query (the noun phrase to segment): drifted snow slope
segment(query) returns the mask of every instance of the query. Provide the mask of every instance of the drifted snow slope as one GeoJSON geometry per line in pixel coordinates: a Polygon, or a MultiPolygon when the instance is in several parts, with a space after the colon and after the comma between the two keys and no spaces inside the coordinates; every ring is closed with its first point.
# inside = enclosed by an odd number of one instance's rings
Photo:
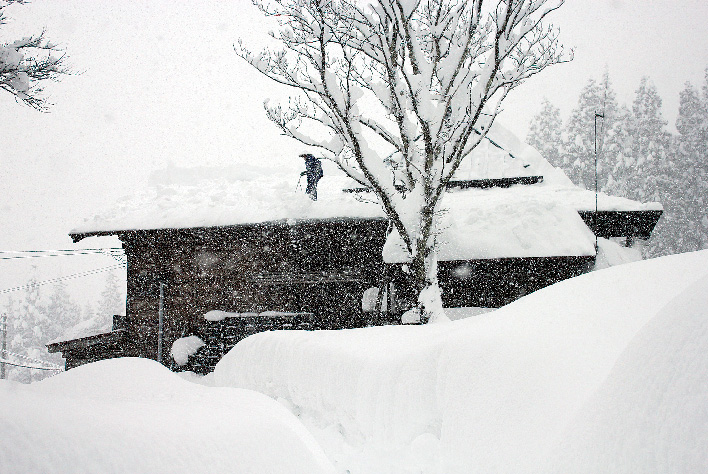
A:
{"type": "Polygon", "coordinates": [[[704,277],[663,308],[640,332],[631,342],[618,360],[607,379],[567,429],[562,442],[552,454],[545,472],[578,473],[617,472],[672,472],[691,473],[706,472],[708,467],[708,278],[704,277]]]}
{"type": "Polygon", "coordinates": [[[608,472],[683,472],[708,469],[708,459],[701,449],[708,435],[708,384],[706,319],[708,286],[708,251],[633,263],[588,274],[545,288],[494,312],[444,324],[415,327],[383,327],[331,332],[278,332],[258,334],[241,342],[218,364],[214,376],[217,384],[255,389],[280,400],[305,421],[340,468],[356,473],[371,472],[608,472]]]}
{"type": "Polygon", "coordinates": [[[279,404],[258,393],[237,389],[205,387],[185,381],[154,361],[127,358],[108,360],[86,365],[29,386],[5,381],[0,386],[0,473],[219,473],[330,473],[334,470],[320,448],[303,426],[279,404]]]}

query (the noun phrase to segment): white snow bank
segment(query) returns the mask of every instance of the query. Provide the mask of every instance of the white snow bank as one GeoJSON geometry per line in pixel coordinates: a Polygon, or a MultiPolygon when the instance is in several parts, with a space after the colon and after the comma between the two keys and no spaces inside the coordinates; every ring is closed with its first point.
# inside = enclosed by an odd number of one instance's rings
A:
{"type": "Polygon", "coordinates": [[[202,472],[245,473],[332,473],[333,468],[307,430],[279,404],[260,394],[246,390],[210,388],[187,382],[155,362],[143,359],[112,359],[79,367],[38,383],[25,385],[0,380],[0,473],[34,472],[46,474],[83,472],[100,473],[191,473],[202,472]]]}
{"type": "Polygon", "coordinates": [[[205,345],[204,341],[198,337],[194,335],[180,338],[173,342],[170,353],[172,357],[179,366],[185,365],[188,361],[189,357],[197,352],[199,348],[205,345]]]}
{"type": "Polygon", "coordinates": [[[645,472],[688,473],[707,472],[708,466],[708,349],[708,278],[704,277],[663,307],[657,314],[633,339],[619,358],[605,381],[568,427],[543,472],[574,473],[596,473],[601,472],[628,473],[645,472]]]}
{"type": "MultiPolygon", "coordinates": [[[[468,473],[473,472],[531,472],[550,458],[567,429],[584,425],[571,422],[606,381],[621,354],[632,344],[650,348],[643,335],[658,334],[659,330],[643,329],[674,298],[708,273],[708,251],[625,264],[567,280],[529,295],[499,310],[445,324],[410,327],[380,327],[341,331],[259,333],[240,342],[219,362],[214,373],[215,384],[255,389],[282,401],[308,425],[341,470],[349,469],[351,473],[378,472],[468,473]]],[[[631,389],[618,388],[629,404],[643,400],[638,394],[656,392],[652,380],[666,381],[671,377],[672,363],[661,358],[655,378],[632,379],[631,389]]],[[[705,431],[693,430],[679,437],[659,436],[653,448],[668,452],[688,452],[702,441],[705,431]]],[[[660,429],[664,415],[682,418],[693,402],[676,409],[660,404],[661,397],[647,396],[656,405],[655,426],[660,429]]],[[[703,362],[686,360],[683,366],[693,381],[708,378],[703,362]]],[[[590,458],[592,446],[578,442],[569,460],[590,458]]],[[[674,324],[679,332],[693,330],[695,324],[674,324]]],[[[623,423],[621,429],[638,430],[642,423],[623,423]]],[[[698,400],[705,400],[708,390],[704,383],[698,400]]],[[[702,294],[708,294],[708,280],[702,280],[702,294]]],[[[702,351],[690,352],[691,358],[706,356],[702,351]]]]}

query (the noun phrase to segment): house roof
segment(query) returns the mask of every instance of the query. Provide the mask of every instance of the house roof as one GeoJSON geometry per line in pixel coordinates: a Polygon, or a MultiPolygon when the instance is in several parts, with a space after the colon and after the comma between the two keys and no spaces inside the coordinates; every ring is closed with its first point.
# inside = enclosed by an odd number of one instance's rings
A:
{"type": "MultiPolygon", "coordinates": [[[[170,166],[152,174],[149,187],[118,202],[109,209],[87,220],[71,232],[75,242],[91,235],[101,235],[136,230],[174,229],[220,227],[266,223],[338,219],[359,219],[384,218],[385,214],[372,193],[342,192],[346,188],[357,187],[355,183],[340,172],[327,169],[318,186],[318,201],[313,201],[304,193],[305,179],[296,172],[258,168],[247,164],[226,168],[207,167],[185,168],[170,166]]],[[[594,238],[579,216],[577,211],[594,211],[595,193],[573,185],[561,170],[553,167],[533,148],[523,143],[498,124],[490,133],[494,137],[467,159],[455,176],[457,180],[483,180],[492,178],[543,177],[543,182],[531,185],[515,185],[505,189],[455,189],[446,193],[443,200],[445,238],[449,252],[471,258],[531,256],[594,255],[594,238]]],[[[662,209],[659,203],[644,203],[598,193],[597,206],[599,211],[644,211],[662,209]]]]}

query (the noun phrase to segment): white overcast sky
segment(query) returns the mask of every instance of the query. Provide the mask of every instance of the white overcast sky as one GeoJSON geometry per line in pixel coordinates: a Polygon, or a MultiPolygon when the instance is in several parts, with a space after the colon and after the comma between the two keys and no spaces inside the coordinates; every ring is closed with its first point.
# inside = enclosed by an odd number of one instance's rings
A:
{"type": "MultiPolygon", "coordinates": [[[[235,56],[231,45],[241,36],[256,49],[267,31],[250,1],[183,1],[33,0],[30,4],[6,9],[13,22],[0,30],[0,40],[13,39],[46,28],[48,37],[65,48],[70,66],[79,73],[47,87],[54,105],[50,114],[41,114],[16,103],[7,93],[0,94],[0,223],[0,250],[72,248],[67,233],[85,218],[145,185],[149,173],[170,163],[177,165],[219,165],[242,162],[269,163],[295,169],[302,164],[296,157],[302,147],[279,136],[264,116],[262,100],[284,94],[235,56]]],[[[502,122],[522,137],[545,95],[566,114],[575,106],[580,91],[590,77],[598,78],[607,67],[620,101],[629,103],[642,75],[650,76],[664,100],[664,114],[671,124],[675,121],[679,92],[687,80],[700,85],[708,59],[708,3],[704,0],[569,0],[550,20],[559,27],[564,45],[575,50],[575,61],[548,69],[514,91],[505,105],[502,122]]],[[[0,262],[0,287],[21,283],[28,261],[0,262]]],[[[105,244],[86,241],[87,247],[105,244]]],[[[49,269],[45,277],[57,276],[49,269]]]]}

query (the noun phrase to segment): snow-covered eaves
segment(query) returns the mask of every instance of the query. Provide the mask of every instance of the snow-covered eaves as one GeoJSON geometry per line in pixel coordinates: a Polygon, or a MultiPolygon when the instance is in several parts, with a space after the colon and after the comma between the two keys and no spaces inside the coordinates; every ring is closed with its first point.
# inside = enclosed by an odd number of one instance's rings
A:
{"type": "Polygon", "coordinates": [[[74,337],[56,341],[50,343],[46,346],[49,353],[72,351],[86,349],[98,345],[108,345],[118,343],[124,336],[126,331],[123,329],[116,329],[108,332],[76,338],[74,337]]]}

